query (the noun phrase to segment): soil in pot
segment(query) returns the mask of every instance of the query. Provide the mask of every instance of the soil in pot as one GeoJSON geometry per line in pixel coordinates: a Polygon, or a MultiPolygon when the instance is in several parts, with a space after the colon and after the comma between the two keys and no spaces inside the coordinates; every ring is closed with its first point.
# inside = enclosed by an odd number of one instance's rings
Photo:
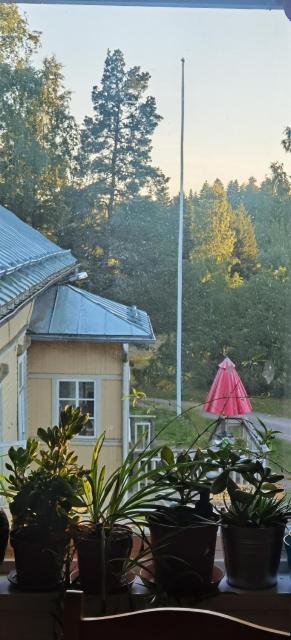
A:
{"type": "Polygon", "coordinates": [[[69,541],[69,536],[66,534],[57,537],[44,531],[36,526],[27,526],[12,530],[10,536],[10,541],[14,551],[15,559],[15,565],[17,576],[17,583],[20,588],[35,590],[40,590],[56,588],[63,582],[63,576],[64,560],[67,546],[69,541]]]}
{"type": "Polygon", "coordinates": [[[189,507],[183,507],[183,513],[180,506],[178,519],[176,511],[173,522],[174,509],[170,508],[165,517],[165,511],[150,515],[149,520],[149,526],[151,534],[152,550],[155,566],[155,581],[159,588],[168,593],[177,594],[198,593],[204,593],[211,584],[213,571],[217,530],[216,521],[205,523],[205,519],[194,517],[193,509],[189,507]],[[170,520],[167,518],[170,513],[170,520]]]}
{"type": "Polygon", "coordinates": [[[276,585],[285,528],[285,524],[267,527],[242,527],[231,525],[222,525],[222,536],[224,552],[226,573],[228,582],[233,586],[244,589],[263,589],[272,587],[276,585]]]}
{"type": "Polygon", "coordinates": [[[132,532],[128,527],[118,526],[114,526],[108,533],[101,525],[83,524],[77,527],[74,534],[74,541],[77,549],[79,573],[79,579],[81,586],[85,593],[100,593],[105,591],[106,593],[120,590],[122,586],[126,563],[130,554],[132,543],[132,532]]]}

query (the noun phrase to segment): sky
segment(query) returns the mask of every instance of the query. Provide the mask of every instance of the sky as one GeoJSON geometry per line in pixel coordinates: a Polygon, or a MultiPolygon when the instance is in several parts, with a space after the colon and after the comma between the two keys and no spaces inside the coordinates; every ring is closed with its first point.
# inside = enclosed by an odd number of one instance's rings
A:
{"type": "Polygon", "coordinates": [[[172,195],[179,190],[179,166],[181,57],[185,59],[185,191],[200,189],[205,180],[213,182],[218,176],[226,185],[232,178],[244,183],[251,175],[263,181],[272,161],[284,162],[286,171],[291,174],[291,155],[286,154],[281,145],[284,127],[291,124],[291,24],[282,11],[258,11],[128,7],[32,5],[18,5],[27,15],[30,27],[42,32],[42,56],[54,54],[63,65],[66,88],[72,90],[72,111],[79,123],[91,112],[91,88],[100,82],[107,49],[121,48],[128,66],[139,65],[151,75],[149,94],[156,98],[158,113],[164,117],[153,138],[152,162],[171,178],[170,188],[172,195]]]}

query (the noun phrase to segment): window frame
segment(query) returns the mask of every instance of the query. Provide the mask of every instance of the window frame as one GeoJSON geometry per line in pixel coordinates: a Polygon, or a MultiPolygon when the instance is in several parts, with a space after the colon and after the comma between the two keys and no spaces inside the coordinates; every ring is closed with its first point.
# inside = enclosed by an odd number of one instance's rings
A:
{"type": "Polygon", "coordinates": [[[26,351],[21,354],[17,356],[17,437],[18,441],[22,441],[26,440],[27,426],[27,355],[26,351]]]}
{"type": "MultiPolygon", "coordinates": [[[[80,375],[68,374],[69,375],[63,374],[61,375],[57,375],[54,380],[53,401],[53,411],[54,423],[58,425],[60,411],[59,407],[60,401],[60,396],[59,392],[60,388],[60,382],[73,382],[77,383],[82,382],[93,382],[94,386],[94,397],[93,399],[95,404],[94,409],[94,431],[93,435],[81,435],[79,434],[72,439],[78,443],[87,442],[95,442],[97,437],[101,434],[101,383],[100,376],[79,374],[80,375]]],[[[77,400],[78,394],[77,393],[76,398],[77,400]]]]}

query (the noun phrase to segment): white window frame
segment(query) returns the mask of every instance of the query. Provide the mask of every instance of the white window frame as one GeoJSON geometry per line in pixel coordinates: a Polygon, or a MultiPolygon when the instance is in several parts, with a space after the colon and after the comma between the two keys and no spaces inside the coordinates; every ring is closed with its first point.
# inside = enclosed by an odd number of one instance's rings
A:
{"type": "MultiPolygon", "coordinates": [[[[94,386],[94,397],[93,399],[95,404],[94,409],[94,435],[77,435],[74,439],[81,443],[84,442],[94,442],[100,433],[101,399],[101,386],[99,377],[90,375],[64,375],[58,375],[55,379],[54,390],[53,409],[54,421],[57,425],[59,421],[59,406],[60,402],[59,387],[60,383],[65,381],[78,383],[81,382],[93,382],[94,386]]],[[[76,395],[76,401],[78,398],[78,392],[76,395]]]]}
{"type": "Polygon", "coordinates": [[[17,361],[17,424],[18,440],[22,441],[26,439],[26,421],[27,399],[27,356],[26,352],[25,352],[18,356],[17,361]]]}

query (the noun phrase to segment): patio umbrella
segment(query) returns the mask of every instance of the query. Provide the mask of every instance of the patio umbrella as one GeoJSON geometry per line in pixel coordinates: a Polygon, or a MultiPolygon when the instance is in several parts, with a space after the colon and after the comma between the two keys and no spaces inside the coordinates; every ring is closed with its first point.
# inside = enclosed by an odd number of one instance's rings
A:
{"type": "Polygon", "coordinates": [[[227,357],[218,366],[218,370],[208,394],[204,406],[204,410],[208,412],[228,417],[233,416],[241,415],[252,411],[252,406],[242,382],[236,370],[234,363],[227,357]]]}

